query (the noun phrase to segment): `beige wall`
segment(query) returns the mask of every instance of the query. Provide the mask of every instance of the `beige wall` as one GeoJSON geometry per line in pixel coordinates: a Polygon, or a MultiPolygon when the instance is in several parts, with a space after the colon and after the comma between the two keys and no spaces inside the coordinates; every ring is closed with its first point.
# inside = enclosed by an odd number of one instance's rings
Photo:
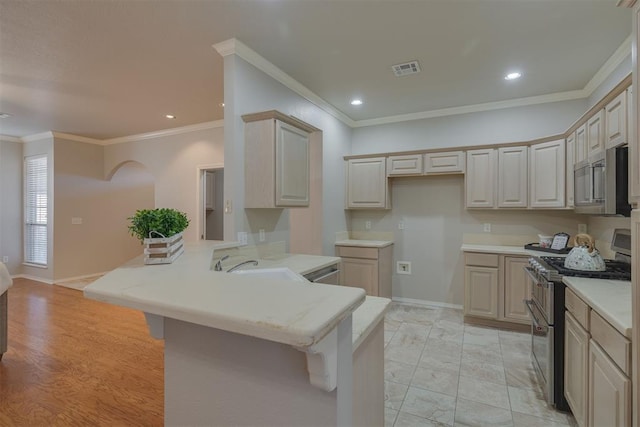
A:
{"type": "Polygon", "coordinates": [[[23,153],[23,144],[18,142],[0,141],[0,258],[0,262],[4,256],[8,257],[7,267],[11,275],[17,275],[22,273],[23,245],[22,237],[23,223],[22,207],[23,153]]]}
{"type": "Polygon", "coordinates": [[[610,259],[614,257],[615,253],[610,248],[613,233],[616,228],[620,228],[631,229],[631,219],[623,217],[609,217],[587,216],[584,222],[589,226],[587,231],[596,241],[596,247],[603,256],[610,259]]]}
{"type": "Polygon", "coordinates": [[[54,280],[58,281],[108,271],[141,253],[141,244],[127,233],[128,219],[137,209],[152,208],[154,203],[154,188],[152,175],[139,164],[130,163],[125,165],[108,181],[103,178],[104,146],[77,142],[56,138],[54,145],[55,166],[54,171],[55,214],[54,233],[54,248],[55,252],[54,271],[54,280]],[[81,218],[83,224],[72,224],[72,218],[81,218]]]}
{"type": "Polygon", "coordinates": [[[111,145],[104,147],[104,176],[108,176],[121,164],[128,161],[136,161],[144,165],[153,175],[155,183],[155,207],[164,208],[174,208],[185,212],[190,220],[190,224],[185,233],[185,240],[194,241],[198,239],[199,200],[200,196],[198,192],[199,184],[198,167],[206,165],[217,165],[222,166],[224,162],[224,133],[222,127],[208,129],[111,145]]]}
{"type": "Polygon", "coordinates": [[[570,212],[558,211],[519,211],[466,210],[464,206],[464,179],[462,175],[451,176],[404,178],[392,179],[392,211],[352,211],[352,231],[363,237],[368,235],[393,238],[394,242],[393,283],[393,296],[447,304],[462,305],[464,277],[463,256],[460,248],[463,243],[481,243],[523,245],[537,240],[537,234],[552,234],[563,231],[575,235],[580,217],[570,212]],[[412,276],[395,274],[397,260],[412,262],[412,276]],[[491,223],[492,233],[483,233],[483,223],[491,223]],[[371,231],[365,230],[365,221],[372,221],[371,231]],[[399,221],[404,222],[405,230],[398,230],[399,221]]]}

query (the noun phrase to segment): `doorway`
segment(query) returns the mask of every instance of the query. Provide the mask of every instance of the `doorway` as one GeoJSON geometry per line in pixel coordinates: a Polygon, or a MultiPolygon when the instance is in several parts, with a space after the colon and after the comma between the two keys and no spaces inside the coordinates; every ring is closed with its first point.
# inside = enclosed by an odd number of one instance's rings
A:
{"type": "Polygon", "coordinates": [[[223,240],[224,220],[223,196],[224,188],[224,168],[207,168],[205,169],[200,169],[200,179],[199,179],[201,191],[200,204],[200,231],[199,235],[201,240],[223,240]]]}

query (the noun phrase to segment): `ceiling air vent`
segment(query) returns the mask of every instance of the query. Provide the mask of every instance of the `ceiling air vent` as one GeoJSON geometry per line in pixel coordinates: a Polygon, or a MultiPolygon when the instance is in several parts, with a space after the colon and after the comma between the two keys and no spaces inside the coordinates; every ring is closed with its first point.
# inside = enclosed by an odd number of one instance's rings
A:
{"type": "Polygon", "coordinates": [[[412,61],[407,63],[397,64],[392,66],[392,69],[396,77],[419,73],[421,70],[418,61],[412,61]]]}

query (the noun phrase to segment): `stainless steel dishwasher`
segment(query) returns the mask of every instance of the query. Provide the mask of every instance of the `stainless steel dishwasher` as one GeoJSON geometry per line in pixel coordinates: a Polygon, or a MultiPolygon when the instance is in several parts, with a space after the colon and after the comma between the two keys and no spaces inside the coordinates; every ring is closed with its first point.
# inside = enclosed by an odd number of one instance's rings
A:
{"type": "Polygon", "coordinates": [[[339,265],[335,264],[321,269],[319,269],[304,275],[305,279],[311,282],[316,283],[331,284],[338,285],[339,281],[339,271],[338,266],[339,265]]]}

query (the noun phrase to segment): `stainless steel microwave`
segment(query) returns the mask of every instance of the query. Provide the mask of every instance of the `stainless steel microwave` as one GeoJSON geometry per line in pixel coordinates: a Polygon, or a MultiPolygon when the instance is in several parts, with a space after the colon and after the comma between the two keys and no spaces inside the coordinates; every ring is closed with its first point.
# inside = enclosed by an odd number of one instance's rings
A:
{"type": "Polygon", "coordinates": [[[575,212],[583,214],[630,216],[631,207],[628,201],[628,146],[611,148],[596,154],[584,161],[575,164],[574,171],[574,198],[575,212]]]}

